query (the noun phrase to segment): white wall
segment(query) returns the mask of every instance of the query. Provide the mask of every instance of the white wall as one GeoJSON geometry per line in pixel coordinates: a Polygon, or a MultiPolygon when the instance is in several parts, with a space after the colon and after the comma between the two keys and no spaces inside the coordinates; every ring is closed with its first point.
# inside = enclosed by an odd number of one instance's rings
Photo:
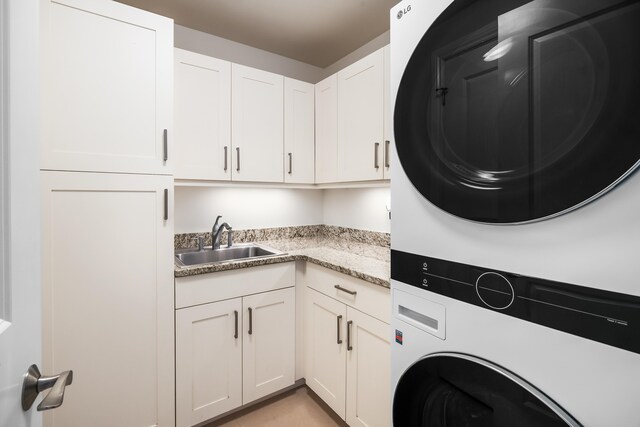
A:
{"type": "Polygon", "coordinates": [[[324,224],[382,232],[390,232],[390,223],[386,207],[390,202],[390,191],[388,187],[380,188],[338,189],[320,190],[249,188],[176,187],[175,196],[175,233],[203,232],[211,228],[217,215],[223,215],[223,219],[236,229],[245,229],[324,224]]]}
{"type": "Polygon", "coordinates": [[[175,196],[175,234],[205,231],[211,229],[217,215],[223,215],[222,219],[235,229],[244,229],[278,227],[323,224],[323,193],[318,190],[251,188],[219,188],[197,187],[176,187],[175,196]]]}
{"type": "Polygon", "coordinates": [[[390,233],[390,223],[389,216],[386,206],[390,205],[390,188],[381,188],[338,189],[324,190],[323,205],[323,224],[390,233]]]}
{"type": "Polygon", "coordinates": [[[182,26],[175,25],[174,32],[174,45],[179,48],[210,56],[275,73],[314,84],[323,78],[323,69],[315,66],[266,51],[182,26]]]}

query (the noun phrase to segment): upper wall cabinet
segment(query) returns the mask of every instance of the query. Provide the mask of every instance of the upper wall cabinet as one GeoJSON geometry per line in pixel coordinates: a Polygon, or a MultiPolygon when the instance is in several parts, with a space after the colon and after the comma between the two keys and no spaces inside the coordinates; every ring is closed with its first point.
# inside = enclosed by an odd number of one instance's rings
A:
{"type": "Polygon", "coordinates": [[[314,91],[314,85],[306,82],[285,78],[284,83],[284,140],[285,166],[284,183],[300,183],[313,184],[315,180],[315,154],[314,91]]]}
{"type": "Polygon", "coordinates": [[[384,111],[384,56],[382,48],[348,67],[338,72],[338,180],[343,181],[355,181],[383,179],[384,161],[384,142],[383,137],[384,111]]]}
{"type": "Polygon", "coordinates": [[[337,165],[338,151],[337,125],[338,121],[338,92],[337,75],[335,74],[316,84],[315,88],[316,150],[316,183],[329,183],[338,181],[337,165]]]}
{"type": "Polygon", "coordinates": [[[130,7],[114,1],[98,0],[41,0],[43,65],[42,69],[44,106],[41,168],[59,170],[160,174],[171,174],[171,149],[168,145],[172,138],[173,32],[173,20],[130,7]]]}
{"type": "Polygon", "coordinates": [[[384,60],[384,165],[383,174],[385,179],[390,179],[391,177],[390,168],[391,158],[391,145],[395,143],[393,133],[393,109],[391,105],[390,80],[390,46],[388,45],[383,48],[384,60]]]}
{"type": "Polygon", "coordinates": [[[207,56],[175,48],[174,60],[175,66],[174,96],[175,100],[175,170],[174,175],[176,179],[231,180],[231,63],[207,56]]]}
{"type": "Polygon", "coordinates": [[[283,95],[284,76],[236,64],[232,64],[232,141],[233,147],[232,154],[233,180],[238,181],[271,182],[283,182],[284,177],[283,124],[283,95]]]}

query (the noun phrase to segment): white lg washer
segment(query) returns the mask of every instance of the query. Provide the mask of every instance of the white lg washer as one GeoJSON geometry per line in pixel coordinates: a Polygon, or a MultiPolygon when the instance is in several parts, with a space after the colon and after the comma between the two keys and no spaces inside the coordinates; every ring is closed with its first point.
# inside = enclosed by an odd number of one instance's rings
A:
{"type": "Polygon", "coordinates": [[[393,214],[391,227],[393,320],[392,371],[394,425],[399,427],[459,425],[482,426],[640,426],[637,404],[640,393],[640,273],[637,245],[640,240],[640,175],[634,173],[640,160],[640,97],[639,2],[612,0],[454,0],[404,0],[391,10],[391,85],[396,143],[391,184],[393,214]]]}

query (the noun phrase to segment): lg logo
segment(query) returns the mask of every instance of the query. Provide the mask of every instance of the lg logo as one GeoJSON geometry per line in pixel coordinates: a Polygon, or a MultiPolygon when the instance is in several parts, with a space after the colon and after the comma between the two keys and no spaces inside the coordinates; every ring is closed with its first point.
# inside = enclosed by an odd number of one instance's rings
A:
{"type": "Polygon", "coordinates": [[[405,15],[411,11],[411,5],[409,5],[405,8],[400,10],[397,15],[397,19],[400,19],[405,15]]]}

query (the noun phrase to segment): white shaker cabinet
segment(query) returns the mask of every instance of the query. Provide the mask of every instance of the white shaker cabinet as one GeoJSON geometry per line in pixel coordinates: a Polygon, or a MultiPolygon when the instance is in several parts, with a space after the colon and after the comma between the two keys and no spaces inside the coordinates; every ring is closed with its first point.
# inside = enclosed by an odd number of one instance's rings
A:
{"type": "Polygon", "coordinates": [[[284,77],[276,74],[232,63],[232,167],[233,181],[271,182],[284,182],[284,154],[283,150],[284,116],[283,106],[284,88],[284,77]]]}
{"type": "Polygon", "coordinates": [[[384,121],[384,61],[383,48],[375,52],[338,72],[338,154],[337,158],[338,176],[339,181],[358,181],[383,179],[384,161],[384,137],[383,133],[384,121]]]}
{"type": "Polygon", "coordinates": [[[242,321],[242,298],[234,299],[200,305],[176,311],[176,372],[177,426],[190,426],[198,424],[242,405],[242,342],[243,338],[242,321]]]}
{"type": "Polygon", "coordinates": [[[315,180],[315,123],[314,118],[315,104],[314,85],[303,81],[285,78],[284,83],[284,158],[285,166],[284,183],[296,183],[313,184],[315,180]]]}
{"type": "Polygon", "coordinates": [[[42,32],[42,67],[44,115],[43,114],[41,169],[53,170],[162,174],[171,174],[172,148],[173,64],[173,21],[114,1],[96,0],[41,0],[42,32]]]}
{"type": "Polygon", "coordinates": [[[172,216],[173,178],[162,176],[43,171],[41,175],[43,251],[43,372],[74,371],[73,386],[66,388],[64,406],[44,414],[44,425],[48,427],[91,426],[96,427],[174,425],[174,369],[173,220],[172,216]]]}
{"type": "Polygon", "coordinates": [[[231,63],[226,61],[180,49],[175,49],[174,58],[174,74],[175,136],[174,140],[175,154],[175,166],[174,177],[178,179],[231,180],[231,63]]]}
{"type": "Polygon", "coordinates": [[[304,319],[305,341],[305,375],[307,385],[342,418],[352,427],[389,427],[391,423],[390,358],[390,327],[387,322],[390,318],[390,290],[308,263],[305,276],[306,294],[304,319]]]}
{"type": "Polygon", "coordinates": [[[338,86],[337,75],[335,74],[316,84],[315,88],[316,146],[316,183],[330,183],[338,181],[338,171],[337,167],[338,153],[338,86]]]}

